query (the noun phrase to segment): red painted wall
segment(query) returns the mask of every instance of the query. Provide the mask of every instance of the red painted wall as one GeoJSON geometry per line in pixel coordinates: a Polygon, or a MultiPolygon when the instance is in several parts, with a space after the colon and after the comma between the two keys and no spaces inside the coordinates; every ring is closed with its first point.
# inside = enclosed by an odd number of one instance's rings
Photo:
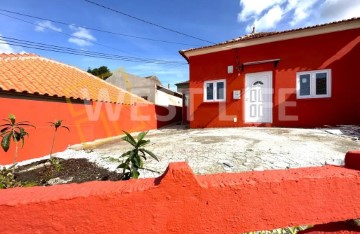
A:
{"type": "MultiPolygon", "coordinates": [[[[271,230],[276,228],[302,225],[319,224],[356,218],[360,217],[360,168],[353,169],[331,166],[271,171],[195,176],[186,163],[175,163],[170,165],[162,177],[154,179],[144,179],[115,182],[94,182],[46,187],[19,188],[0,190],[0,219],[3,224],[0,233],[142,233],[240,233],[259,230],[271,230]]],[[[360,152],[353,152],[354,157],[360,160],[360,152]]]]}
{"type": "Polygon", "coordinates": [[[239,76],[234,68],[234,74],[227,74],[227,67],[232,64],[235,68],[236,49],[190,57],[190,68],[191,110],[192,120],[190,124],[191,128],[218,127],[245,126],[244,119],[245,74],[258,72],[273,71],[273,86],[274,90],[273,101],[273,123],[268,126],[307,127],[341,124],[360,124],[360,98],[359,94],[360,78],[359,60],[360,56],[360,29],[346,31],[264,44],[238,49],[240,64],[248,62],[273,59],[281,59],[276,69],[273,63],[269,63],[260,65],[246,66],[244,71],[239,76]],[[321,69],[332,69],[332,94],[330,98],[296,100],[296,72],[318,70],[321,69]],[[220,79],[227,79],[226,104],[221,108],[218,103],[203,103],[203,89],[205,80],[217,80],[220,79]],[[298,116],[298,121],[284,121],[279,118],[279,110],[285,105],[284,100],[295,102],[296,107],[286,107],[286,114],[298,116]],[[232,117],[225,121],[219,118],[220,112],[237,117],[238,122],[234,123],[232,117]],[[232,90],[241,90],[242,95],[240,100],[232,100],[232,90]],[[281,100],[279,89],[288,89],[288,94],[281,100]]]}
{"type": "MultiPolygon", "coordinates": [[[[50,152],[53,130],[47,122],[54,121],[58,119],[62,119],[64,124],[70,128],[70,132],[64,129],[60,129],[57,134],[53,153],[65,150],[67,146],[74,144],[81,143],[123,134],[122,130],[130,132],[149,130],[158,128],[174,122],[181,121],[181,108],[156,106],[151,104],[133,106],[94,102],[87,104],[79,102],[67,102],[63,100],[57,100],[52,99],[21,97],[5,95],[0,95],[0,119],[7,118],[9,113],[15,114],[17,121],[27,121],[36,126],[36,129],[31,128],[27,128],[30,136],[25,139],[25,144],[23,148],[19,150],[18,162],[29,159],[48,155],[50,152]],[[171,119],[164,118],[169,114],[169,109],[176,112],[171,119]]],[[[10,150],[6,153],[0,148],[0,164],[8,164],[12,163],[14,151],[14,145],[11,145],[10,150]]]]}

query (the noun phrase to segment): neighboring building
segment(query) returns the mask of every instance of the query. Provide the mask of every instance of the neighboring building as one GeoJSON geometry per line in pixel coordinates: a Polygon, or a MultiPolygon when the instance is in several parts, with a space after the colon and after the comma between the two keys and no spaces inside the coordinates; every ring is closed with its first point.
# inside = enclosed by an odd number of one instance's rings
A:
{"type": "MultiPolygon", "coordinates": [[[[167,113],[174,110],[174,108],[161,107],[108,83],[78,68],[32,54],[0,54],[0,119],[3,119],[7,118],[10,113],[15,115],[17,121],[28,121],[37,128],[28,128],[29,136],[25,140],[24,148],[19,149],[18,161],[49,155],[54,130],[48,122],[63,120],[63,124],[69,127],[71,132],[58,130],[53,152],[64,151],[69,145],[87,142],[123,134],[123,130],[130,132],[143,131],[154,129],[179,121],[181,117],[181,108],[175,108],[176,114],[166,118],[162,117],[167,113]]],[[[0,165],[12,163],[12,156],[16,148],[12,145],[7,153],[0,149],[0,165]]],[[[5,121],[0,120],[0,125],[5,121]]]]}
{"type": "Polygon", "coordinates": [[[148,76],[143,78],[145,78],[145,79],[153,81],[156,85],[163,86],[161,82],[158,78],[157,76],[148,76]]]}
{"type": "Polygon", "coordinates": [[[191,127],[265,126],[311,127],[327,125],[348,124],[360,124],[360,98],[359,94],[360,82],[360,18],[353,19],[281,32],[254,33],[218,44],[179,52],[190,64],[190,89],[191,127]]]}
{"type": "Polygon", "coordinates": [[[184,81],[186,82],[181,82],[174,85],[177,86],[177,92],[182,93],[186,93],[188,91],[189,87],[189,81],[184,81]]]}
{"type": "Polygon", "coordinates": [[[117,70],[106,81],[116,86],[126,90],[131,93],[136,95],[155,104],[163,106],[182,106],[182,94],[178,93],[164,87],[156,76],[141,77],[127,73],[121,70],[117,70]]]}
{"type": "Polygon", "coordinates": [[[185,124],[189,123],[190,118],[190,114],[188,106],[189,106],[189,81],[184,81],[186,82],[183,82],[175,84],[177,87],[177,92],[182,93],[183,97],[182,106],[183,106],[182,115],[182,123],[185,124]]]}
{"type": "Polygon", "coordinates": [[[182,105],[182,94],[175,92],[171,90],[158,85],[156,86],[155,101],[154,103],[157,105],[164,106],[169,106],[169,105],[173,106],[177,106],[181,107],[182,105]]]}

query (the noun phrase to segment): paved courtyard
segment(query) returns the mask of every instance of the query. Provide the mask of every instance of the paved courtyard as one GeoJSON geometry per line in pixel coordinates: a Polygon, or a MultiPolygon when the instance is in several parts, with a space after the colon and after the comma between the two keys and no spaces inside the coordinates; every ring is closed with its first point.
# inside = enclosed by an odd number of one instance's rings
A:
{"type": "MultiPolygon", "coordinates": [[[[206,174],[226,172],[236,172],[256,170],[282,169],[326,165],[324,164],[342,165],[346,151],[360,149],[360,126],[346,126],[342,128],[322,129],[265,128],[227,128],[205,129],[189,129],[179,126],[173,126],[166,128],[150,131],[146,138],[152,140],[147,148],[157,155],[160,162],[150,159],[145,162],[145,167],[161,173],[154,173],[147,171],[141,171],[142,177],[156,177],[163,173],[167,166],[171,162],[186,161],[196,174],[206,174]]],[[[129,149],[129,145],[118,137],[114,139],[101,144],[95,142],[85,149],[70,149],[57,155],[64,157],[81,157],[85,155],[94,161],[104,166],[114,169],[118,163],[117,158],[129,149]]]]}

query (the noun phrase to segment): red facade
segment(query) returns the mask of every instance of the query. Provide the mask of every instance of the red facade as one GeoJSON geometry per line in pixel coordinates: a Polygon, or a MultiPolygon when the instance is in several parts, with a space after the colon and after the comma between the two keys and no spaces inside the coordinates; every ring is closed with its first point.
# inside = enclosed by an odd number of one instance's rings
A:
{"type": "Polygon", "coordinates": [[[190,72],[190,113],[191,117],[190,128],[218,127],[257,126],[313,127],[328,125],[351,124],[360,124],[360,68],[360,28],[347,30],[272,42],[197,55],[189,56],[190,72]],[[245,120],[245,75],[259,72],[272,72],[272,121],[268,123],[252,123],[245,120]],[[303,71],[314,71],[328,69],[331,73],[330,97],[301,99],[297,98],[296,90],[297,84],[297,73],[303,71]],[[226,102],[204,102],[204,81],[226,79],[226,102]],[[271,61],[264,63],[245,66],[241,70],[241,65],[256,61],[272,60],[281,59],[278,63],[271,61]],[[241,94],[240,99],[233,99],[233,90],[240,90],[241,94]],[[228,73],[228,66],[233,66],[233,73],[228,73]]]}

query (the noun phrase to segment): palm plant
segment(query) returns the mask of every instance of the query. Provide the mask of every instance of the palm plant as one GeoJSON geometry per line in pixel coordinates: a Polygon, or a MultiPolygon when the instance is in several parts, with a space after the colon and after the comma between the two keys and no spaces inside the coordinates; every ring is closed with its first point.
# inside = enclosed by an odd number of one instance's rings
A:
{"type": "Polygon", "coordinates": [[[2,128],[0,131],[0,135],[2,138],[1,145],[2,149],[6,152],[9,150],[11,141],[13,141],[15,144],[14,162],[13,163],[15,166],[18,155],[18,144],[21,140],[21,149],[24,145],[25,137],[30,135],[25,131],[24,127],[36,127],[29,123],[29,121],[16,122],[16,116],[10,113],[8,119],[2,119],[7,123],[0,125],[2,128]]]}
{"type": "Polygon", "coordinates": [[[148,155],[155,159],[155,160],[159,161],[157,157],[151,151],[144,149],[144,146],[150,143],[150,140],[144,140],[144,137],[147,135],[148,131],[139,133],[136,141],[128,132],[124,131],[123,132],[127,135],[122,138],[122,139],[132,145],[133,149],[128,151],[120,156],[123,157],[127,157],[126,160],[121,163],[118,167],[123,169],[123,179],[126,180],[132,178],[138,178],[140,174],[138,170],[141,169],[146,169],[144,168],[143,167],[144,163],[142,159],[147,160],[146,155],[148,155]]]}
{"type": "Polygon", "coordinates": [[[57,120],[54,122],[49,122],[51,127],[54,127],[54,132],[53,136],[52,143],[50,151],[50,159],[52,159],[52,154],[55,141],[57,130],[60,128],[64,128],[68,130],[69,131],[70,131],[68,127],[63,125],[62,126],[62,121],[64,120],[57,120]]]}
{"type": "Polygon", "coordinates": [[[62,120],[57,120],[53,122],[49,122],[51,127],[54,127],[54,131],[51,148],[50,151],[50,156],[49,161],[51,166],[48,169],[47,173],[49,177],[53,174],[53,170],[55,169],[58,173],[62,168],[62,166],[60,161],[52,156],[53,149],[57,132],[59,128],[64,128],[70,131],[68,127],[63,125],[62,124],[62,120]]]}

